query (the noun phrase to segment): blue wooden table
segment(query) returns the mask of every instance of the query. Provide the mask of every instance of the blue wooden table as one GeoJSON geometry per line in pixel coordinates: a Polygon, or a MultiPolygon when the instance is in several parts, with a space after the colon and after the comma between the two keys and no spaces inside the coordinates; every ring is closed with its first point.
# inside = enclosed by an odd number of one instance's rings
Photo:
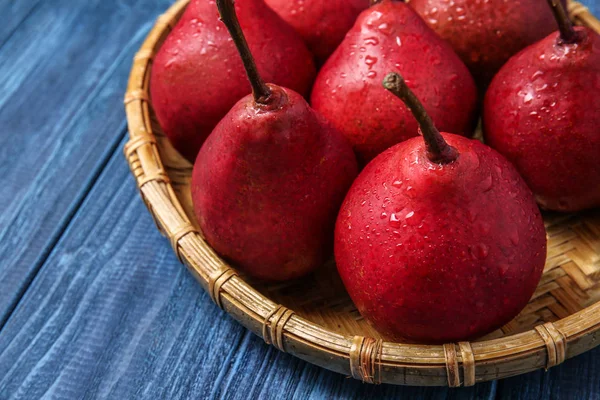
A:
{"type": "MultiPolygon", "coordinates": [[[[267,398],[375,398],[540,399],[544,398],[600,399],[600,347],[553,369],[464,389],[370,386],[319,368],[272,349],[217,308],[177,259],[165,239],[158,232],[138,195],[121,150],[125,140],[126,124],[122,102],[132,57],[157,16],[169,6],[172,0],[0,0],[0,399],[53,399],[106,398],[110,399],[267,398]]],[[[600,13],[600,0],[586,0],[593,12],[600,13]]]]}

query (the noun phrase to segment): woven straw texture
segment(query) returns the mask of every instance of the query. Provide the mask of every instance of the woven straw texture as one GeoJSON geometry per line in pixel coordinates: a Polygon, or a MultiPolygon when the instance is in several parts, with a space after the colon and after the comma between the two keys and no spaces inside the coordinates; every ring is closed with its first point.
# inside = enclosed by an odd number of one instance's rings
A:
{"type": "MultiPolygon", "coordinates": [[[[168,237],[176,254],[195,276],[217,305],[249,329],[277,348],[318,365],[370,383],[390,383],[407,385],[470,386],[476,383],[520,374],[541,368],[550,368],[597,345],[600,336],[600,209],[576,215],[546,214],[545,219],[549,240],[547,264],[540,284],[529,304],[518,317],[501,329],[477,341],[431,345],[387,342],[361,318],[345,291],[332,261],[311,277],[291,283],[265,285],[241,275],[221,260],[203,239],[193,216],[189,186],[192,166],[175,152],[164,135],[153,114],[148,89],[153,56],[181,15],[189,0],[180,0],[159,18],[134,60],[125,101],[130,137],[125,149],[125,155],[140,189],[140,193],[162,234],[168,237]]],[[[569,12],[574,21],[600,31],[600,22],[579,3],[569,2],[569,12]]]]}

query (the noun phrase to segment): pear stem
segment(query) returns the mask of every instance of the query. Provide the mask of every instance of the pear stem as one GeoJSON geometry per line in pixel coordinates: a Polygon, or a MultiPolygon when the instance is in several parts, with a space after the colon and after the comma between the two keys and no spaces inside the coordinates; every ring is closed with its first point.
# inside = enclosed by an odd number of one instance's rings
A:
{"type": "Polygon", "coordinates": [[[433,162],[440,164],[447,164],[455,161],[458,157],[458,153],[456,149],[449,145],[447,143],[442,136],[427,113],[423,105],[407,85],[404,79],[397,73],[389,73],[385,78],[382,85],[389,91],[402,100],[409,108],[419,124],[426,145],[428,158],[433,162]]]}
{"type": "Polygon", "coordinates": [[[558,25],[560,33],[560,42],[567,44],[575,43],[578,39],[578,35],[574,29],[573,25],[569,18],[567,13],[560,0],[547,0],[551,8],[558,25]]]}
{"type": "Polygon", "coordinates": [[[217,7],[223,22],[229,31],[242,59],[244,67],[252,87],[253,95],[255,102],[261,104],[268,104],[270,98],[272,93],[270,88],[266,84],[258,72],[255,61],[251,53],[247,42],[239,23],[235,9],[235,0],[216,0],[217,7]]]}

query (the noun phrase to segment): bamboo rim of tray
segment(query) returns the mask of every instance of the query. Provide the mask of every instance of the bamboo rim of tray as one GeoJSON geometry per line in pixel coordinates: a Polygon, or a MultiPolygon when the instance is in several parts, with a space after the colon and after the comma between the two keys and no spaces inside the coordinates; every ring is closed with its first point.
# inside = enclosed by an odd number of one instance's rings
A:
{"type": "MultiPolygon", "coordinates": [[[[179,0],[164,14],[160,16],[135,57],[125,98],[125,102],[130,138],[125,147],[125,154],[144,201],[162,234],[168,237],[177,256],[188,268],[218,306],[230,314],[244,326],[280,350],[325,368],[371,383],[384,383],[459,387],[516,375],[542,368],[547,369],[588,350],[600,343],[600,302],[556,322],[549,322],[523,333],[487,341],[451,343],[440,345],[419,345],[389,342],[361,336],[349,336],[334,332],[299,316],[293,311],[275,303],[254,289],[220,258],[203,239],[186,214],[176,195],[160,156],[150,117],[149,74],[154,55],[187,6],[189,0],[179,0]]],[[[600,23],[582,4],[570,1],[569,12],[575,22],[600,32],[600,23]]]]}

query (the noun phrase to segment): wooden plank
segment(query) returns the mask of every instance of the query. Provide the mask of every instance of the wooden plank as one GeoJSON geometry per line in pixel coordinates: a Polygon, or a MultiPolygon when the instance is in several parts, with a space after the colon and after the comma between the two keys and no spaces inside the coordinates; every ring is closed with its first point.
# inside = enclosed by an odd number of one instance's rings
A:
{"type": "Polygon", "coordinates": [[[114,155],[107,169],[56,247],[0,334],[0,398],[37,398],[44,397],[92,398],[96,397],[126,399],[151,393],[151,398],[201,398],[218,375],[218,367],[226,361],[247,332],[215,307],[185,268],[178,263],[167,243],[159,234],[138,195],[120,150],[114,155]]]}
{"type": "Polygon", "coordinates": [[[117,151],[15,310],[0,334],[0,397],[29,399],[42,397],[95,398],[163,398],[176,399],[225,397],[238,399],[259,398],[355,398],[389,396],[400,398],[445,398],[451,393],[459,399],[492,398],[495,385],[490,383],[452,392],[443,388],[406,388],[390,386],[370,386],[327,371],[275,350],[247,331],[216,307],[184,267],[178,263],[166,239],[160,236],[140,199],[121,152],[117,151]]]}
{"type": "Polygon", "coordinates": [[[600,0],[580,0],[580,2],[588,7],[591,13],[598,17],[599,15],[600,17],[600,0]]]}
{"type": "Polygon", "coordinates": [[[0,15],[2,22],[0,25],[0,48],[12,35],[23,21],[30,16],[33,11],[37,8],[41,0],[22,0],[18,1],[12,0],[0,0],[0,15]]]}
{"type": "Polygon", "coordinates": [[[59,0],[43,3],[24,21],[0,50],[0,123],[0,168],[2,172],[0,198],[0,308],[0,328],[47,255],[62,233],[99,173],[125,133],[125,124],[122,98],[133,55],[151,26],[153,19],[169,5],[170,0],[109,0],[97,0],[81,2],[59,0]]]}

